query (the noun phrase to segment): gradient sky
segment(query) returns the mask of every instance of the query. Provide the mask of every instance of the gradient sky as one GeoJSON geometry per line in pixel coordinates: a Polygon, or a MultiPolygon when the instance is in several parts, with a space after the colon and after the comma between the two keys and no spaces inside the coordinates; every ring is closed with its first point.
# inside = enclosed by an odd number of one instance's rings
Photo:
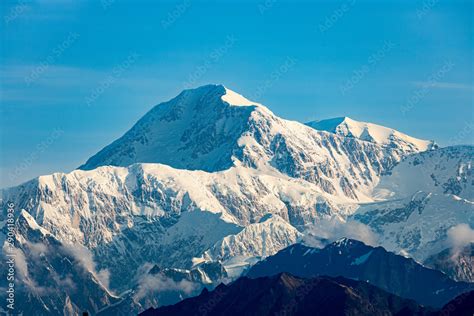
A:
{"type": "Polygon", "coordinates": [[[1,102],[0,187],[14,185],[39,175],[74,169],[100,149],[124,133],[152,106],[176,96],[183,88],[210,83],[221,83],[251,99],[266,105],[279,116],[304,122],[311,120],[342,116],[389,126],[416,137],[435,140],[441,145],[474,143],[474,60],[473,1],[434,0],[416,1],[316,1],[306,2],[273,0],[251,1],[155,1],[108,0],[94,1],[21,1],[3,0],[1,4],[1,62],[0,66],[1,102]]]}

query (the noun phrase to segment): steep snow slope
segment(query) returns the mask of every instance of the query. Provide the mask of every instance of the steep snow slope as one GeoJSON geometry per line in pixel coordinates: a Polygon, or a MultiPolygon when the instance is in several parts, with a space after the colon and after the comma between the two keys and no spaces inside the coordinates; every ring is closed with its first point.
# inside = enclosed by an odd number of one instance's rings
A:
{"type": "Polygon", "coordinates": [[[368,200],[366,193],[378,181],[378,177],[395,164],[406,154],[416,150],[411,149],[405,153],[353,138],[317,131],[303,124],[279,118],[265,107],[250,101],[226,88],[218,85],[210,85],[191,90],[186,90],[175,98],[155,107],[133,126],[125,135],[102,150],[91,158],[80,168],[86,170],[105,165],[126,166],[136,162],[161,163],[180,169],[202,170],[211,172],[223,170],[240,165],[262,169],[273,168],[291,177],[300,178],[316,184],[326,192],[338,196],[346,196],[358,201],[368,200]]]}
{"type": "Polygon", "coordinates": [[[446,239],[448,229],[459,224],[468,223],[474,227],[474,203],[464,199],[458,199],[453,196],[447,196],[420,192],[404,199],[371,204],[362,206],[354,216],[354,218],[368,225],[381,235],[379,242],[387,249],[399,253],[403,253],[422,261],[431,255],[441,251],[447,246],[446,239]]]}
{"type": "Polygon", "coordinates": [[[204,253],[202,257],[193,259],[194,262],[208,261],[213,262],[215,261],[222,262],[231,276],[239,276],[243,270],[262,258],[275,254],[280,250],[298,241],[304,235],[278,215],[267,214],[257,223],[250,224],[237,234],[231,235],[225,237],[204,253]]]}
{"type": "Polygon", "coordinates": [[[447,230],[459,224],[467,224],[474,228],[474,179],[471,167],[474,157],[474,146],[456,146],[418,154],[409,157],[393,169],[390,175],[383,177],[373,193],[376,197],[384,200],[379,202],[363,204],[352,217],[366,224],[379,233],[381,245],[391,251],[405,253],[421,261],[447,248],[447,230]]]}
{"type": "Polygon", "coordinates": [[[405,197],[419,191],[441,194],[450,194],[473,201],[474,199],[474,147],[470,146],[454,146],[410,156],[406,160],[391,171],[389,176],[383,177],[373,192],[373,196],[377,198],[396,198],[405,197]]]}
{"type": "Polygon", "coordinates": [[[246,257],[262,256],[262,237],[269,246],[265,249],[269,255],[293,242],[298,234],[293,226],[303,229],[305,224],[314,222],[321,218],[328,218],[352,213],[355,205],[349,203],[347,198],[336,198],[325,193],[316,185],[303,180],[286,177],[280,174],[262,173],[254,169],[239,167],[216,173],[181,170],[158,164],[136,164],[127,168],[119,167],[102,167],[89,171],[76,170],[68,174],[56,174],[40,177],[15,188],[1,191],[4,199],[14,202],[17,208],[27,210],[39,224],[63,242],[83,245],[92,250],[96,256],[99,268],[108,268],[111,272],[111,286],[121,291],[129,287],[130,276],[122,268],[125,264],[130,270],[137,269],[147,262],[153,262],[165,267],[187,268],[192,265],[191,258],[198,257],[228,235],[237,235],[233,249],[226,248],[229,254],[218,259],[225,259],[234,252],[246,257]],[[269,213],[280,216],[264,222],[257,223],[269,213]],[[243,250],[251,242],[256,248],[243,250]],[[244,240],[248,237],[256,238],[252,241],[244,240]],[[275,234],[272,228],[278,228],[275,234]]]}
{"type": "Polygon", "coordinates": [[[89,159],[80,169],[90,170],[102,165],[127,166],[136,162],[145,163],[156,162],[183,169],[197,169],[209,171],[223,170],[232,166],[232,156],[239,137],[245,130],[249,116],[256,106],[251,106],[249,101],[233,92],[227,95],[227,90],[222,86],[216,86],[210,85],[191,90],[186,90],[170,101],[157,105],[144,116],[123,136],[89,159]],[[227,102],[242,103],[249,106],[235,106],[227,102]]]}
{"type": "Polygon", "coordinates": [[[348,117],[341,117],[325,120],[308,122],[307,125],[317,130],[326,131],[347,137],[352,137],[377,144],[389,148],[401,156],[411,153],[421,152],[432,149],[436,147],[435,143],[432,141],[423,140],[412,137],[393,129],[379,125],[370,123],[356,121],[348,117]]]}
{"type": "Polygon", "coordinates": [[[322,216],[333,216],[350,214],[355,206],[347,204],[350,200],[344,197],[334,197],[324,192],[316,185],[305,181],[284,176],[278,173],[263,173],[251,168],[237,167],[225,171],[213,173],[175,169],[161,164],[136,164],[129,167],[101,167],[91,171],[76,170],[68,174],[60,173],[40,177],[17,187],[2,190],[3,199],[12,201],[20,208],[27,210],[44,227],[60,238],[74,242],[80,242],[92,247],[111,241],[114,233],[128,226],[128,217],[133,216],[146,220],[154,218],[166,219],[165,225],[171,226],[182,213],[197,211],[206,211],[232,225],[246,225],[258,222],[265,215],[270,213],[279,215],[294,226],[302,226],[322,216]],[[85,234],[84,230],[94,233],[100,231],[101,235],[85,234]]]}

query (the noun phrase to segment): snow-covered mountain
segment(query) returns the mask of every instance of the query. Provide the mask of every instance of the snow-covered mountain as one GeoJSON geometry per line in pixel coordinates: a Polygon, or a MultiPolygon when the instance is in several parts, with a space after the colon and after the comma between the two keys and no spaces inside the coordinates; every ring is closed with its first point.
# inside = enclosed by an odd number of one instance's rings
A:
{"type": "Polygon", "coordinates": [[[147,113],[127,132],[120,138],[89,159],[80,169],[89,170],[103,165],[122,166],[128,166],[134,163],[160,163],[181,169],[213,171],[224,170],[233,165],[232,157],[238,149],[238,140],[248,127],[249,120],[253,112],[267,112],[268,110],[262,106],[255,104],[221,86],[210,85],[191,90],[186,90],[171,100],[157,105],[147,113]]]}
{"type": "Polygon", "coordinates": [[[450,246],[447,233],[449,229],[461,224],[467,224],[474,228],[474,176],[472,170],[472,165],[474,157],[474,146],[457,146],[439,149],[410,156],[392,170],[390,174],[383,177],[373,193],[374,198],[380,200],[372,203],[363,204],[352,217],[357,220],[368,225],[380,235],[380,243],[388,250],[404,253],[422,261],[450,246]]]}
{"type": "MultiPolygon", "coordinates": [[[[348,197],[358,201],[367,199],[366,193],[377,181],[379,176],[398,162],[405,155],[418,149],[410,148],[405,152],[394,151],[376,144],[330,133],[317,131],[303,124],[279,118],[263,105],[250,101],[221,85],[209,85],[192,90],[185,90],[175,98],[155,107],[141,119],[123,136],[89,159],[80,169],[89,170],[103,165],[127,166],[133,163],[162,163],[178,169],[201,170],[211,172],[224,170],[234,166],[244,166],[261,169],[274,169],[293,178],[300,178],[316,184],[329,194],[348,197]]],[[[427,150],[427,146],[417,150],[427,150]]]]}
{"type": "MultiPolygon", "coordinates": [[[[218,262],[223,265],[227,275],[235,277],[255,261],[271,255],[303,238],[306,228],[333,219],[343,222],[348,218],[355,218],[367,224],[379,233],[392,233],[382,243],[396,250],[404,249],[411,232],[396,238],[393,230],[413,228],[402,215],[382,216],[387,212],[378,205],[394,205],[398,208],[404,208],[417,186],[432,196],[432,205],[445,205],[453,215],[454,220],[440,226],[433,235],[428,224],[432,217],[422,215],[415,223],[430,236],[439,236],[426,241],[429,245],[445,241],[446,230],[460,222],[472,224],[472,176],[470,169],[473,147],[459,147],[459,154],[436,150],[417,153],[432,148],[429,142],[421,141],[407,145],[393,138],[393,143],[380,143],[318,130],[300,123],[279,118],[263,105],[250,101],[221,85],[210,85],[184,91],[174,99],[156,106],[141,119],[123,136],[92,157],[78,170],[38,177],[19,186],[2,190],[1,241],[6,241],[6,201],[11,201],[39,227],[55,239],[58,244],[86,250],[92,263],[85,272],[98,277],[107,277],[106,293],[99,287],[90,297],[92,306],[74,302],[75,306],[97,313],[103,301],[134,312],[151,304],[162,304],[143,292],[137,300],[134,292],[148,288],[149,281],[141,280],[135,273],[156,265],[163,271],[184,271],[189,276],[196,271],[210,288],[218,281],[201,268],[218,262]],[[411,181],[413,171],[408,166],[435,163],[433,184],[411,181]]],[[[424,242],[413,246],[408,253],[416,257],[422,252],[441,251],[438,246],[424,246],[424,242]]],[[[34,254],[21,248],[29,264],[27,270],[36,271],[34,254]]],[[[58,302],[46,301],[46,308],[56,308],[58,302]]],[[[191,295],[186,287],[179,295],[191,295]]],[[[111,305],[102,312],[112,311],[111,305]]],[[[17,226],[22,221],[17,215],[17,226]]],[[[28,243],[30,237],[21,237],[28,243]]]]}
{"type": "Polygon", "coordinates": [[[324,192],[315,184],[275,174],[261,173],[254,169],[239,167],[216,173],[181,170],[158,164],[136,164],[129,167],[102,167],[89,171],[77,170],[68,174],[55,174],[41,177],[14,188],[3,190],[3,199],[14,202],[18,209],[26,209],[36,221],[61,241],[86,246],[100,259],[99,266],[111,270],[111,286],[121,291],[126,290],[129,284],[122,268],[125,264],[133,270],[150,261],[165,267],[188,268],[193,264],[191,258],[200,257],[208,248],[212,258],[226,260],[232,254],[250,257],[255,256],[270,255],[294,242],[298,236],[297,227],[303,228],[304,224],[316,221],[322,217],[330,217],[352,212],[346,198],[336,199],[324,192]],[[266,240],[266,246],[262,247],[262,239],[266,240]],[[228,246],[218,246],[219,242],[228,246]],[[235,245],[235,249],[227,248],[235,245]]]}
{"type": "Polygon", "coordinates": [[[390,198],[395,199],[405,197],[419,191],[429,192],[435,194],[449,194],[472,201],[474,197],[474,188],[473,184],[474,178],[474,146],[452,146],[433,151],[430,151],[410,156],[397,166],[387,175],[383,177],[372,193],[375,198],[384,199],[390,198]]]}
{"type": "Polygon", "coordinates": [[[238,276],[246,269],[260,259],[275,253],[277,249],[282,249],[289,245],[296,243],[303,235],[298,230],[285,220],[278,215],[271,214],[267,214],[257,223],[250,224],[236,234],[227,236],[219,241],[204,253],[202,257],[193,259],[194,263],[205,262],[223,262],[230,276],[238,276]]]}
{"type": "Polygon", "coordinates": [[[407,135],[396,130],[379,125],[371,123],[356,121],[348,117],[339,117],[341,118],[336,118],[317,121],[312,121],[305,124],[317,130],[326,131],[346,137],[353,137],[362,140],[374,143],[389,149],[402,157],[408,153],[414,153],[428,150],[438,147],[433,141],[422,140],[407,135]]]}

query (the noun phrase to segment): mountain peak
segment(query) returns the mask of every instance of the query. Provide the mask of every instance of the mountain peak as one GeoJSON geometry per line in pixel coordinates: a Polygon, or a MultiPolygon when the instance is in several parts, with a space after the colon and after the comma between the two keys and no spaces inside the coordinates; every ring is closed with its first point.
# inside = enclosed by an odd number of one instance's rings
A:
{"type": "Polygon", "coordinates": [[[229,168],[232,164],[231,156],[239,138],[242,134],[253,111],[261,111],[266,108],[221,85],[211,84],[196,88],[184,90],[176,97],[168,101],[158,104],[147,113],[126,133],[120,138],[89,159],[80,169],[89,170],[103,165],[126,166],[139,162],[148,163],[161,163],[182,169],[199,169],[208,171],[223,170],[229,168]]]}
{"type": "Polygon", "coordinates": [[[415,138],[391,128],[367,122],[357,121],[348,117],[339,117],[335,118],[308,122],[307,125],[317,130],[325,131],[346,137],[351,137],[370,142],[383,146],[407,152],[419,152],[432,149],[436,146],[434,142],[415,138]]]}
{"type": "Polygon", "coordinates": [[[286,272],[283,272],[273,277],[276,281],[280,283],[283,287],[289,290],[294,290],[296,289],[304,283],[304,279],[298,278],[286,272]]]}
{"type": "Polygon", "coordinates": [[[236,106],[262,106],[262,104],[249,100],[243,96],[223,86],[221,86],[225,89],[225,94],[221,96],[221,99],[231,105],[236,106]]]}
{"type": "Polygon", "coordinates": [[[372,247],[353,239],[343,238],[321,249],[292,245],[267,258],[263,261],[258,262],[249,269],[246,276],[253,279],[269,275],[278,275],[284,272],[302,279],[322,275],[333,277],[338,276],[355,280],[363,280],[384,290],[408,298],[413,299],[424,305],[439,307],[461,293],[473,288],[473,284],[462,282],[456,282],[441,272],[427,268],[411,259],[406,258],[387,251],[381,247],[372,247]]]}
{"type": "MultiPolygon", "coordinates": [[[[277,170],[291,177],[298,178],[320,185],[327,194],[338,195],[357,200],[371,200],[365,193],[384,170],[408,154],[427,149],[410,141],[409,136],[396,138],[387,138],[386,143],[378,140],[378,129],[368,128],[365,134],[355,132],[360,124],[370,124],[358,122],[346,117],[333,121],[337,135],[321,132],[300,123],[279,118],[266,108],[221,85],[207,85],[184,91],[176,97],[153,108],[140,119],[126,134],[91,157],[80,169],[89,170],[105,165],[126,167],[135,163],[160,163],[177,169],[200,170],[209,172],[222,171],[237,166],[249,167],[260,170],[267,169],[277,170]],[[328,146],[334,148],[337,155],[327,150],[328,146]],[[360,152],[367,152],[365,158],[361,160],[360,152]],[[339,151],[340,145],[351,149],[339,151]],[[388,154],[388,158],[380,160],[381,155],[388,154]],[[356,169],[350,162],[357,164],[356,169]],[[344,173],[343,181],[339,178],[344,173]]],[[[395,135],[392,129],[382,128],[390,131],[395,135]]]]}
{"type": "Polygon", "coordinates": [[[246,98],[242,95],[228,88],[222,84],[207,84],[199,87],[183,90],[180,95],[183,95],[188,97],[192,95],[200,95],[215,94],[219,96],[222,101],[232,106],[263,106],[262,104],[252,101],[246,98]]]}

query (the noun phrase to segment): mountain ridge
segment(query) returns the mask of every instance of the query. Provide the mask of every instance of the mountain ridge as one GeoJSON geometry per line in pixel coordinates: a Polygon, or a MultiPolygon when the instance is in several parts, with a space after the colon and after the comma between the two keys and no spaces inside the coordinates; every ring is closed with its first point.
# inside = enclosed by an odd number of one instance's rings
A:
{"type": "Polygon", "coordinates": [[[254,278],[273,275],[285,272],[301,277],[313,277],[321,275],[337,276],[366,281],[384,290],[402,297],[412,299],[426,306],[441,307],[461,293],[474,289],[474,283],[456,282],[441,272],[424,267],[410,258],[406,258],[387,251],[381,247],[370,247],[359,241],[345,238],[336,241],[321,249],[309,247],[298,243],[281,250],[277,254],[270,256],[251,267],[246,276],[254,278]]]}
{"type": "Polygon", "coordinates": [[[185,90],[175,98],[154,107],[146,114],[127,132],[121,137],[90,158],[80,169],[92,169],[102,165],[125,166],[135,163],[162,163],[178,169],[199,170],[210,172],[222,171],[240,165],[263,170],[274,169],[291,177],[301,178],[317,184],[330,194],[344,195],[355,200],[367,200],[367,193],[379,177],[400,161],[406,155],[417,151],[413,149],[405,152],[404,149],[387,147],[353,138],[318,131],[301,123],[282,119],[273,114],[268,108],[248,100],[221,85],[209,85],[190,90],[185,90]],[[247,106],[235,106],[223,100],[229,95],[232,103],[245,103],[247,106]]]}
{"type": "Polygon", "coordinates": [[[221,284],[212,292],[204,291],[198,296],[183,301],[177,304],[156,309],[150,309],[139,315],[145,316],[160,315],[195,315],[199,314],[212,315],[340,315],[427,315],[429,311],[413,302],[385,292],[367,283],[343,278],[319,277],[308,279],[299,278],[287,273],[282,273],[274,276],[251,279],[243,277],[228,285],[221,284]]]}
{"type": "Polygon", "coordinates": [[[321,130],[347,137],[352,137],[384,146],[394,148],[402,154],[408,152],[412,153],[430,150],[438,147],[434,141],[423,140],[410,136],[395,129],[372,123],[363,122],[354,120],[348,117],[340,117],[308,122],[305,124],[317,130],[321,130]]]}

